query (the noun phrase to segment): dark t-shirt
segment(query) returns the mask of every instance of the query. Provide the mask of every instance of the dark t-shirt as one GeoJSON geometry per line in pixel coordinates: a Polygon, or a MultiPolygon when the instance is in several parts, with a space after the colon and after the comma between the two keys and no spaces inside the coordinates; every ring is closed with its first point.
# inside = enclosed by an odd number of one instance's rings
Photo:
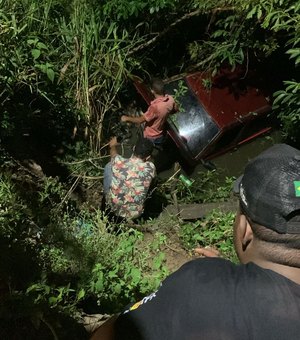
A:
{"type": "Polygon", "coordinates": [[[245,265],[235,265],[223,259],[216,259],[208,258],[191,261],[183,266],[164,281],[158,291],[154,293],[128,308],[117,320],[116,325],[117,340],[135,339],[156,340],[192,340],[196,339],[215,340],[243,340],[247,339],[274,340],[300,340],[300,286],[284,277],[270,270],[264,269],[252,263],[245,265]]]}

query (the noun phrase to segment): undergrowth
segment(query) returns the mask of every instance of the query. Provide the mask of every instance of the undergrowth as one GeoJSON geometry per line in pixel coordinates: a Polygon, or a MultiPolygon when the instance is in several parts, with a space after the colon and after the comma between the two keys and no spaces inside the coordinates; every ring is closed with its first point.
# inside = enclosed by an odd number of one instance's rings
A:
{"type": "Polygon", "coordinates": [[[68,197],[68,191],[56,178],[46,177],[33,181],[3,172],[0,182],[0,238],[1,250],[0,269],[1,273],[0,292],[3,303],[0,309],[0,319],[6,320],[5,325],[0,322],[0,330],[9,338],[14,338],[17,326],[22,326],[18,331],[19,337],[34,333],[45,338],[53,334],[59,338],[63,328],[59,321],[63,315],[74,318],[83,311],[88,312],[93,311],[111,313],[119,311],[122,306],[156,289],[161,281],[168,273],[164,263],[164,255],[160,250],[163,240],[159,238],[148,244],[143,243],[143,233],[122,224],[117,227],[110,223],[102,212],[96,209],[92,210],[77,209],[76,204],[68,197]]]}
{"type": "Polygon", "coordinates": [[[199,246],[202,247],[213,247],[219,250],[222,256],[223,257],[234,262],[238,262],[233,243],[233,226],[235,214],[232,212],[224,213],[214,210],[204,218],[192,223],[184,223],[181,227],[180,234],[180,238],[184,247],[189,250],[191,250],[199,246]]]}
{"type": "MultiPolygon", "coordinates": [[[[156,290],[160,283],[168,274],[163,250],[169,230],[163,230],[148,241],[144,241],[144,233],[127,224],[116,225],[108,221],[107,217],[95,206],[78,204],[68,187],[56,178],[46,176],[34,178],[11,159],[6,159],[2,163],[0,185],[0,238],[1,250],[0,269],[1,273],[0,292],[3,303],[0,309],[0,329],[7,338],[13,338],[18,327],[18,337],[29,333],[32,338],[38,335],[43,338],[65,338],[63,323],[76,320],[81,313],[118,313],[127,303],[138,300],[142,297],[156,290]]],[[[204,219],[191,223],[178,222],[179,237],[185,249],[190,250],[199,245],[217,247],[224,257],[235,260],[232,239],[233,214],[222,214],[214,212],[204,219]]],[[[175,182],[175,190],[180,202],[202,202],[220,200],[230,198],[232,179],[226,179],[222,186],[215,181],[218,174],[214,172],[203,173],[188,189],[175,177],[173,183],[167,182],[159,184],[157,191],[167,199],[175,182]]],[[[82,163],[69,158],[74,172],[86,173],[90,176],[101,175],[101,159],[93,160],[90,154],[82,163]]],[[[151,223],[156,224],[156,219],[147,221],[147,225],[151,230],[151,223]]],[[[80,331],[71,336],[76,339],[80,331]]]]}
{"type": "Polygon", "coordinates": [[[175,193],[176,194],[176,198],[179,203],[200,203],[215,202],[226,201],[231,197],[232,193],[232,186],[235,179],[234,177],[225,177],[225,179],[221,179],[222,175],[220,171],[214,170],[200,171],[194,179],[191,179],[193,182],[191,186],[187,186],[186,184],[181,181],[179,177],[174,177],[171,181],[167,181],[160,184],[162,185],[158,189],[166,195],[171,203],[173,199],[175,193]]]}

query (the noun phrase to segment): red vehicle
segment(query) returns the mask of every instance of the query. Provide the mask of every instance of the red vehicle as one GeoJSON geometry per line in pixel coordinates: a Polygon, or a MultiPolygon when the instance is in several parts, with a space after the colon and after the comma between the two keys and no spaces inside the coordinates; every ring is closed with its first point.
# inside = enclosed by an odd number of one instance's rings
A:
{"type": "MultiPolygon", "coordinates": [[[[174,96],[180,107],[179,112],[169,117],[167,124],[167,132],[176,144],[184,158],[191,164],[211,159],[257,137],[271,129],[271,124],[267,114],[271,111],[271,105],[259,85],[259,79],[254,72],[243,72],[240,68],[233,72],[227,69],[223,69],[215,77],[209,77],[207,73],[199,72],[174,78],[166,82],[166,92],[174,96]]],[[[148,106],[153,97],[149,88],[136,76],[133,84],[148,106]]]]}

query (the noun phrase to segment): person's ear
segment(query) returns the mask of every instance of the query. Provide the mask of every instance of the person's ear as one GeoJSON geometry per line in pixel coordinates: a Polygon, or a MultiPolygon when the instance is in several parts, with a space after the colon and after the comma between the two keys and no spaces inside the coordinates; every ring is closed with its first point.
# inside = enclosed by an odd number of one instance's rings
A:
{"type": "Polygon", "coordinates": [[[237,255],[241,263],[245,263],[249,262],[250,259],[251,261],[251,251],[252,247],[251,246],[253,238],[254,240],[253,233],[253,232],[250,224],[245,215],[239,211],[237,214],[234,226],[234,244],[237,255]]]}
{"type": "Polygon", "coordinates": [[[253,232],[251,226],[249,222],[244,214],[241,214],[238,228],[239,228],[238,233],[239,240],[242,246],[242,250],[245,251],[246,251],[248,247],[251,243],[253,239],[253,232]]]}

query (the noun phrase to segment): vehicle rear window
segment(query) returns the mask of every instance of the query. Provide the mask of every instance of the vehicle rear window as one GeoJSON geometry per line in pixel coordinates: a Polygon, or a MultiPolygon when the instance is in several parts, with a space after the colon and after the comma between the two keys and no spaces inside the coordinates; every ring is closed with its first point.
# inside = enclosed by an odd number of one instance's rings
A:
{"type": "Polygon", "coordinates": [[[166,84],[166,92],[173,95],[180,107],[179,112],[169,117],[168,123],[188,150],[188,151],[194,159],[205,149],[210,142],[218,134],[220,130],[201,104],[184,79],[182,79],[166,84]]]}

